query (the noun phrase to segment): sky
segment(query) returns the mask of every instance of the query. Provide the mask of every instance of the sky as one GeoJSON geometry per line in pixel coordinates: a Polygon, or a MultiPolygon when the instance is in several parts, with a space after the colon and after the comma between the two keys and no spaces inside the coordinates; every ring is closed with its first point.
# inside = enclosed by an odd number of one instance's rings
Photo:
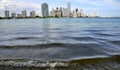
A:
{"type": "Polygon", "coordinates": [[[99,15],[100,16],[116,17],[120,17],[120,0],[0,0],[0,16],[4,16],[4,12],[5,10],[9,10],[11,14],[12,12],[21,13],[22,10],[27,10],[28,14],[30,10],[31,11],[34,11],[32,10],[36,11],[37,15],[40,15],[41,13],[41,4],[44,3],[48,3],[50,11],[52,8],[61,7],[66,8],[67,6],[67,2],[71,2],[72,11],[73,10],[77,8],[80,10],[81,9],[83,9],[84,12],[89,14],[91,13],[95,13],[96,11],[99,15]]]}

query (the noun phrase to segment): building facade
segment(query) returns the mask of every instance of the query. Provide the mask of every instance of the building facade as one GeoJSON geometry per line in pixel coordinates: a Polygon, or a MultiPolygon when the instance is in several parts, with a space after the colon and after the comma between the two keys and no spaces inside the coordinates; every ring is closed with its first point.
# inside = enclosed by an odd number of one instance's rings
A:
{"type": "Polygon", "coordinates": [[[21,14],[22,18],[26,18],[27,16],[27,14],[26,10],[23,10],[22,12],[22,16],[21,14]]]}
{"type": "Polygon", "coordinates": [[[42,17],[48,17],[49,15],[49,7],[47,3],[44,3],[42,4],[41,5],[42,17]]]}
{"type": "Polygon", "coordinates": [[[55,17],[59,17],[60,15],[59,8],[58,7],[56,8],[55,17]]]}
{"type": "Polygon", "coordinates": [[[62,7],[60,7],[60,17],[63,17],[62,7]]]}
{"type": "Polygon", "coordinates": [[[11,17],[10,16],[9,11],[6,10],[4,14],[5,14],[5,18],[7,19],[11,17]]]}
{"type": "Polygon", "coordinates": [[[31,18],[35,18],[36,16],[35,11],[30,11],[30,16],[31,18]]]}
{"type": "Polygon", "coordinates": [[[51,11],[50,10],[50,15],[51,17],[55,17],[56,9],[55,11],[53,7],[51,11]]]}
{"type": "Polygon", "coordinates": [[[16,18],[16,13],[11,13],[11,17],[14,18],[16,18]]]}
{"type": "Polygon", "coordinates": [[[21,18],[23,16],[21,14],[17,14],[17,18],[21,18]]]}
{"type": "Polygon", "coordinates": [[[67,5],[67,13],[68,11],[67,16],[70,17],[71,15],[71,2],[68,2],[67,5]]]}

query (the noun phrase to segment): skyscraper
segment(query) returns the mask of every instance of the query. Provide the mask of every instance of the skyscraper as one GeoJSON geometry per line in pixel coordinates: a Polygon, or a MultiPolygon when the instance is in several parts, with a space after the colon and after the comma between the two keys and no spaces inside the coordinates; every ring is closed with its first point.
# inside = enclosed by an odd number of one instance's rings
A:
{"type": "Polygon", "coordinates": [[[59,17],[60,13],[59,12],[59,8],[57,6],[56,10],[55,17],[59,17]]]}
{"type": "Polygon", "coordinates": [[[16,13],[11,13],[11,17],[14,18],[16,18],[16,13]]]}
{"type": "Polygon", "coordinates": [[[80,17],[83,17],[84,15],[83,9],[80,9],[80,17]]]}
{"type": "Polygon", "coordinates": [[[30,17],[33,18],[36,16],[35,11],[30,11],[30,17]]]}
{"type": "Polygon", "coordinates": [[[23,10],[22,13],[22,18],[26,18],[27,17],[27,13],[26,10],[23,10]]]}
{"type": "Polygon", "coordinates": [[[67,14],[67,8],[63,8],[62,13],[63,17],[67,17],[68,12],[67,14]]]}
{"type": "Polygon", "coordinates": [[[21,14],[17,14],[17,18],[21,18],[23,16],[21,14]]]}
{"type": "Polygon", "coordinates": [[[50,10],[50,15],[51,17],[55,17],[56,11],[56,9],[55,11],[53,7],[51,11],[50,10]]]}
{"type": "Polygon", "coordinates": [[[72,16],[71,15],[71,2],[69,2],[67,3],[67,7],[68,17],[72,16]]]}
{"type": "Polygon", "coordinates": [[[77,9],[76,9],[74,10],[73,11],[73,17],[77,17],[77,9]]]}
{"type": "Polygon", "coordinates": [[[10,16],[9,11],[7,9],[4,14],[5,14],[5,18],[8,19],[10,16]]]}
{"type": "Polygon", "coordinates": [[[42,16],[43,17],[48,17],[49,15],[49,8],[47,3],[42,3],[44,4],[41,4],[42,16]]]}
{"type": "Polygon", "coordinates": [[[60,17],[63,17],[62,8],[61,6],[60,9],[60,17]]]}

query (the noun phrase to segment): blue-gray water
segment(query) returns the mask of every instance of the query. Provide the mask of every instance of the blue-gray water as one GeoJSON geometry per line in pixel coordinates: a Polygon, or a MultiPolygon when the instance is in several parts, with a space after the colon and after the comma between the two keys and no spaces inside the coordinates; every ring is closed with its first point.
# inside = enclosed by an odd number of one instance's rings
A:
{"type": "Polygon", "coordinates": [[[120,19],[112,18],[67,18],[58,18],[60,19],[54,18],[50,18],[52,19],[18,19],[4,20],[0,20],[0,59],[27,59],[45,61],[60,61],[65,60],[84,59],[88,58],[107,57],[113,55],[119,55],[120,53],[120,19]]]}

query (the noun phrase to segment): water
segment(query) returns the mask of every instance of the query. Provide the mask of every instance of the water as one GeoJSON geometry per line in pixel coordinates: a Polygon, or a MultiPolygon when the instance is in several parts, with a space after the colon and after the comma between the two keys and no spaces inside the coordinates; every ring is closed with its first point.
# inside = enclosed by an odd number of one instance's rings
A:
{"type": "Polygon", "coordinates": [[[0,59],[20,59],[33,60],[37,60],[45,62],[50,61],[67,61],[83,59],[94,58],[108,57],[114,55],[119,55],[120,53],[120,19],[112,18],[50,18],[48,19],[18,19],[4,20],[0,20],[0,59]]]}

